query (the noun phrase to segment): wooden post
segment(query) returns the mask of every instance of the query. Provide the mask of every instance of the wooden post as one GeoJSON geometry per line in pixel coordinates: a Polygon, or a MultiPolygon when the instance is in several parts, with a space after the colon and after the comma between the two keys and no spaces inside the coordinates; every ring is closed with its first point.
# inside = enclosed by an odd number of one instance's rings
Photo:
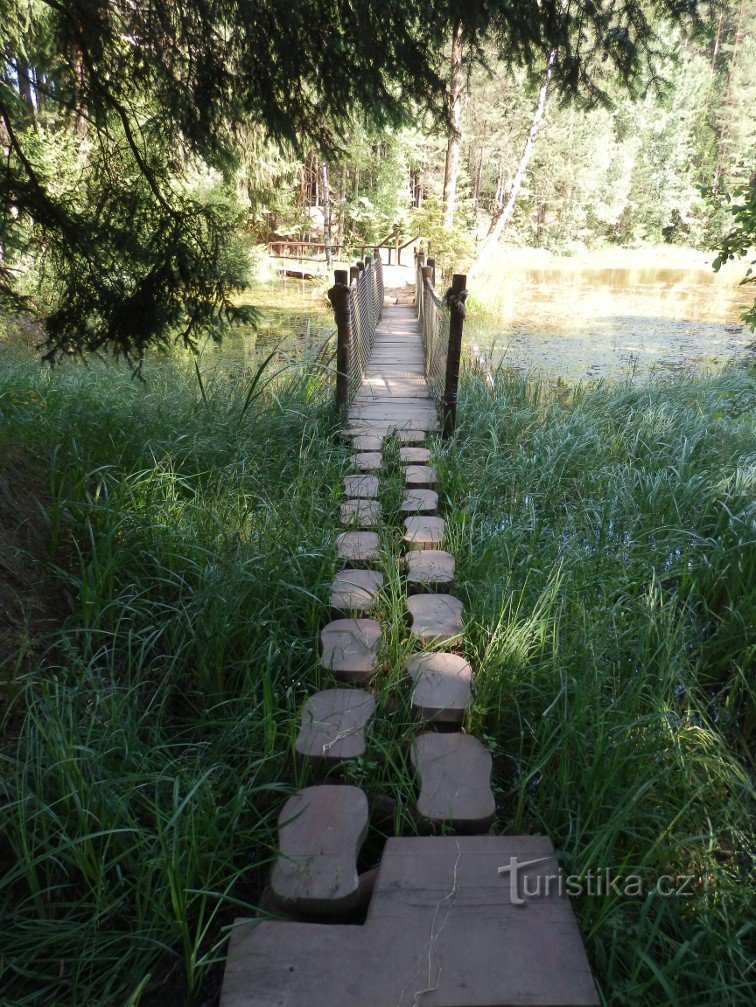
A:
{"type": "Polygon", "coordinates": [[[441,400],[443,438],[447,440],[454,432],[456,421],[457,399],[463,323],[465,314],[466,282],[466,274],[454,274],[451,287],[446,296],[446,300],[450,310],[449,337],[444,395],[441,400]]]}
{"type": "Polygon", "coordinates": [[[436,275],[435,270],[436,265],[434,257],[427,260],[427,265],[431,270],[430,280],[431,278],[431,285],[435,288],[436,275]]]}
{"type": "Polygon", "coordinates": [[[348,275],[346,270],[334,270],[334,285],[327,293],[333,307],[337,331],[337,367],[336,390],[336,406],[342,420],[346,421],[349,407],[349,380],[351,345],[351,335],[350,289],[348,285],[348,275]]]}

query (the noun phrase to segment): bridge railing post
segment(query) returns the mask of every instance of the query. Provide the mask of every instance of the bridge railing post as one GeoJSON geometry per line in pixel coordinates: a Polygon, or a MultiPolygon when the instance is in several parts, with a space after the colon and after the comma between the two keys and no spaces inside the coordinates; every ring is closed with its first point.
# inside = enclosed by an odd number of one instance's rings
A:
{"type": "Polygon", "coordinates": [[[430,276],[431,284],[435,289],[436,281],[436,266],[435,259],[429,257],[427,261],[427,266],[430,267],[431,272],[430,276]]]}
{"type": "Polygon", "coordinates": [[[457,402],[463,323],[465,315],[465,300],[467,295],[465,274],[454,274],[451,287],[447,292],[445,299],[450,311],[449,334],[444,393],[441,400],[442,422],[442,432],[445,440],[453,435],[456,424],[457,402]]]}
{"type": "Polygon", "coordinates": [[[352,323],[350,302],[351,292],[348,283],[348,274],[346,270],[334,270],[334,285],[327,293],[333,308],[337,330],[336,381],[336,406],[342,420],[346,421],[349,405],[349,388],[352,346],[352,323]]]}

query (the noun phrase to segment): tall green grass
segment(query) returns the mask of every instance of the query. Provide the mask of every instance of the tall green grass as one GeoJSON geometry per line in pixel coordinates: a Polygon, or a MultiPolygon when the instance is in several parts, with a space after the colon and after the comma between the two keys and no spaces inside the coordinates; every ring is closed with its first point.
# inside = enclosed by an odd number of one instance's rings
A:
{"type": "MultiPolygon", "coordinates": [[[[291,757],[298,711],[304,696],[329,680],[318,671],[317,641],[327,610],[346,451],[337,437],[322,367],[290,368],[266,386],[267,375],[219,367],[215,375],[178,359],[149,366],[145,384],[104,364],[47,371],[19,361],[0,368],[0,444],[23,445],[47,474],[51,495],[46,514],[59,583],[72,599],[72,616],[32,667],[6,683],[12,700],[2,755],[0,985],[8,1005],[211,1003],[220,980],[228,924],[234,915],[255,914],[275,843],[275,818],[288,793],[311,778],[291,757]]],[[[433,452],[468,619],[467,651],[476,669],[476,701],[466,724],[494,751],[500,830],[548,832],[568,874],[596,868],[694,876],[694,899],[583,898],[574,904],[604,1002],[616,1005],[746,1005],[754,992],[748,961],[752,797],[747,744],[753,739],[755,385],[746,372],[640,386],[552,388],[499,371],[492,394],[471,375],[464,382],[458,436],[433,452]]],[[[393,816],[393,828],[411,832],[414,785],[406,762],[413,725],[404,670],[410,643],[402,617],[405,594],[399,573],[401,488],[395,450],[389,448],[382,492],[386,585],[379,614],[392,626],[384,641],[377,713],[366,755],[346,772],[393,816]]],[[[384,820],[372,829],[363,866],[379,857],[384,820]]]]}

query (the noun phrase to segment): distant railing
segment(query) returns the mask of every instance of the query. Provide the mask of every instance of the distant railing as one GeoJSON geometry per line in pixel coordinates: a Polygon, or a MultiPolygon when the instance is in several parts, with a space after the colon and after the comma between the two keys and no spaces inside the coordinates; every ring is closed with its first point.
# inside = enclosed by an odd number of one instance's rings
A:
{"type": "Polygon", "coordinates": [[[418,241],[416,236],[403,244],[386,242],[376,245],[361,245],[338,243],[328,245],[324,242],[301,241],[294,239],[285,239],[268,242],[268,252],[272,258],[282,260],[294,260],[302,262],[327,263],[327,251],[329,247],[333,257],[339,258],[339,253],[349,250],[353,253],[356,249],[364,256],[366,249],[371,249],[374,256],[383,259],[385,265],[392,265],[392,253],[397,265],[401,265],[401,252],[418,241]]]}
{"type": "Polygon", "coordinates": [[[368,255],[349,270],[335,270],[334,275],[334,285],[327,293],[334,310],[337,329],[337,365],[336,404],[342,418],[346,418],[350,403],[365,374],[366,366],[374,345],[376,327],[381,317],[384,297],[383,275],[381,258],[376,248],[374,256],[368,255]]]}
{"type": "Polygon", "coordinates": [[[441,405],[443,437],[450,437],[456,424],[457,399],[463,325],[465,315],[466,279],[465,274],[454,274],[451,286],[441,299],[434,288],[435,276],[435,262],[431,259],[426,263],[421,251],[416,257],[416,306],[424,344],[426,377],[432,394],[441,405]]]}

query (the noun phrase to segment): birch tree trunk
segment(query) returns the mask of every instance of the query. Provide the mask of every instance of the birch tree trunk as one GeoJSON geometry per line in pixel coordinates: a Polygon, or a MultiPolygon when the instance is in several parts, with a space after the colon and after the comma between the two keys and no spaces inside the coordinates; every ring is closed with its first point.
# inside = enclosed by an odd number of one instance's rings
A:
{"type": "Polygon", "coordinates": [[[543,120],[556,57],[556,50],[552,50],[548,58],[545,74],[538,96],[530,128],[517,169],[513,178],[506,197],[500,207],[494,211],[487,236],[481,244],[476,261],[468,275],[477,273],[492,253],[513,213],[516,201],[524,181],[543,120]]]}
{"type": "Polygon", "coordinates": [[[457,184],[459,172],[460,156],[463,70],[462,66],[463,54],[463,33],[461,24],[457,23],[453,30],[450,63],[450,79],[447,100],[448,122],[449,129],[446,154],[443,191],[444,209],[444,226],[450,228],[453,224],[455,211],[457,184]]]}

